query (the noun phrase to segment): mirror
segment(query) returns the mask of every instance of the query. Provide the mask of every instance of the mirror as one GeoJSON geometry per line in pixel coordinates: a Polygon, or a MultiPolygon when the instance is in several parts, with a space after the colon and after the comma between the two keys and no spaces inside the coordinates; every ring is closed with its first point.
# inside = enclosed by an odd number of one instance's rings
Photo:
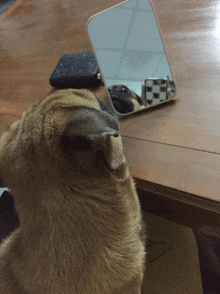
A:
{"type": "Polygon", "coordinates": [[[118,115],[125,115],[148,108],[173,100],[176,90],[160,34],[151,4],[148,0],[131,0],[96,15],[91,18],[88,25],[88,31],[98,63],[100,68],[101,74],[107,88],[111,104],[118,115]]]}

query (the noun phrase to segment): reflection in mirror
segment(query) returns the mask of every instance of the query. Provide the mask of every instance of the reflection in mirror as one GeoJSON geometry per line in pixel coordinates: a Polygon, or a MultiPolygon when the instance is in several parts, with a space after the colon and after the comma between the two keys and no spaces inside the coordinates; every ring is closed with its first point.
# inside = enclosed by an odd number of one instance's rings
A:
{"type": "Polygon", "coordinates": [[[175,90],[175,86],[161,38],[155,17],[149,0],[132,0],[96,15],[89,21],[88,27],[88,31],[100,68],[103,78],[108,89],[109,97],[112,105],[118,114],[123,115],[131,113],[163,103],[174,99],[175,90]]]}

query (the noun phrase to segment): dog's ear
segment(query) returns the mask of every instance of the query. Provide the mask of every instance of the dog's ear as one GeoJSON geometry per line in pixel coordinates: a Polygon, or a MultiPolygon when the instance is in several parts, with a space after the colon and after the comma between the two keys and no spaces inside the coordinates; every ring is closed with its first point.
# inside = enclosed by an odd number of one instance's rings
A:
{"type": "Polygon", "coordinates": [[[98,151],[102,151],[105,157],[105,159],[109,167],[114,170],[123,164],[124,160],[123,146],[122,145],[121,136],[119,135],[119,131],[117,122],[113,116],[107,113],[101,112],[94,109],[89,109],[84,107],[74,112],[74,118],[67,126],[64,132],[61,137],[61,142],[62,148],[65,152],[67,154],[71,156],[75,151],[79,152],[88,151],[95,153],[98,151]]]}
{"type": "Polygon", "coordinates": [[[61,139],[62,147],[66,154],[70,155],[75,151],[90,151],[94,153],[98,151],[102,151],[104,155],[106,161],[111,170],[115,170],[119,168],[123,164],[125,160],[123,149],[122,141],[118,131],[107,127],[103,127],[103,130],[100,128],[98,133],[94,134],[75,134],[75,128],[69,127],[63,135],[61,139]]]}
{"type": "Polygon", "coordinates": [[[91,138],[92,139],[95,150],[101,150],[103,153],[105,157],[106,161],[111,170],[117,170],[124,162],[125,164],[125,159],[121,137],[117,131],[113,130],[108,130],[110,131],[105,131],[98,136],[91,138]]]}

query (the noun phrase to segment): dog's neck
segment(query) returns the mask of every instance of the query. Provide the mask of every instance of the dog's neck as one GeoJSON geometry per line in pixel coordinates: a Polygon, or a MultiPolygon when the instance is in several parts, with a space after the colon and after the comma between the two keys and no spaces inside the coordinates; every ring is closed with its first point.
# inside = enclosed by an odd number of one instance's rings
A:
{"type": "MultiPolygon", "coordinates": [[[[31,188],[29,192],[26,190],[25,200],[21,202],[15,200],[22,231],[22,236],[29,236],[26,242],[31,242],[31,245],[39,243],[39,237],[44,243],[43,247],[47,241],[47,247],[54,246],[59,247],[64,243],[71,244],[74,239],[75,244],[86,241],[79,238],[79,236],[86,236],[86,238],[91,239],[91,244],[100,237],[100,232],[106,230],[106,225],[108,225],[109,229],[114,229],[117,236],[117,226],[125,223],[127,211],[138,211],[138,207],[133,206],[137,197],[133,183],[129,175],[128,177],[119,180],[113,177],[104,183],[94,184],[93,190],[89,186],[84,192],[80,192],[70,186],[59,188],[55,187],[47,188],[46,192],[43,189],[31,188]],[[33,205],[33,198],[40,198],[33,205]],[[26,199],[31,199],[30,204],[26,199]],[[114,228],[109,228],[111,224],[114,228]]],[[[104,246],[105,239],[103,236],[102,242],[104,246]]],[[[17,198],[22,200],[22,196],[17,198]]],[[[82,245],[78,244],[76,248],[82,245]]]]}
{"type": "MultiPolygon", "coordinates": [[[[84,272],[85,279],[87,275],[91,279],[96,279],[98,284],[97,272],[105,274],[106,270],[103,261],[104,256],[110,254],[111,258],[114,258],[111,252],[107,254],[108,250],[115,252],[120,244],[120,252],[125,252],[129,235],[133,236],[133,228],[138,227],[139,217],[139,206],[133,183],[130,177],[115,182],[115,187],[112,186],[113,180],[110,184],[102,186],[100,192],[93,191],[92,195],[86,194],[82,195],[69,188],[51,191],[49,188],[44,196],[45,201],[37,207],[31,207],[26,206],[18,207],[18,212],[21,223],[21,227],[19,236],[15,245],[18,249],[21,260],[26,262],[19,264],[18,269],[21,274],[29,284],[34,278],[36,282],[36,289],[42,292],[43,287],[56,287],[49,281],[54,275],[65,290],[68,284],[72,286],[76,278],[76,273],[84,272]],[[56,196],[56,201],[51,201],[56,196]],[[26,248],[24,252],[21,247],[26,248]],[[67,275],[70,278],[66,280],[67,275]]],[[[102,280],[108,278],[106,277],[100,277],[100,285],[102,280]]],[[[121,264],[117,270],[121,270],[121,264]]],[[[27,288],[32,286],[26,284],[27,288]]],[[[50,293],[59,293],[57,292],[47,292],[50,293]]]]}

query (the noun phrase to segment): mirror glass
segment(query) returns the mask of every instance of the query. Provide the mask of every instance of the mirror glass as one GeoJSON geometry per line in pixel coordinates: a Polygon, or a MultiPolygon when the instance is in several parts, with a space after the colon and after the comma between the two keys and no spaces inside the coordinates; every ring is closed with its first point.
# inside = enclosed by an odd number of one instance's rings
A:
{"type": "Polygon", "coordinates": [[[131,0],[100,13],[92,17],[88,24],[88,31],[101,72],[102,77],[106,85],[111,103],[115,110],[120,115],[124,115],[173,100],[176,91],[175,86],[162,41],[152,7],[148,0],[131,0]]]}

